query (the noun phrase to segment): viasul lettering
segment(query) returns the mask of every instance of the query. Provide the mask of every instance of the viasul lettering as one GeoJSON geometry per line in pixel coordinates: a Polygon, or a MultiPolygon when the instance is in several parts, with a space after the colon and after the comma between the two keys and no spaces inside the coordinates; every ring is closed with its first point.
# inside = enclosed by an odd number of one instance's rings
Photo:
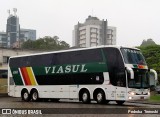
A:
{"type": "Polygon", "coordinates": [[[88,69],[87,69],[85,64],[81,64],[83,65],[71,65],[63,66],[59,66],[45,67],[45,70],[46,74],[55,74],[70,73],[77,73],[78,72],[83,73],[87,72],[88,69]]]}

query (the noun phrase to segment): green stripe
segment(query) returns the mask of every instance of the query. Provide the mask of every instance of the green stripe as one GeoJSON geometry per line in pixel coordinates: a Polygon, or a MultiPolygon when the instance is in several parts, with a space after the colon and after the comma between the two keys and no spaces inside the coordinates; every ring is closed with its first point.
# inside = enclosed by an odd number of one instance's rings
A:
{"type": "Polygon", "coordinates": [[[138,65],[133,65],[134,68],[138,68],[138,65]]]}
{"type": "Polygon", "coordinates": [[[43,67],[45,66],[41,67],[34,67],[32,68],[35,75],[49,75],[60,74],[64,74],[79,73],[90,73],[103,72],[107,72],[107,67],[105,63],[106,62],[97,62],[99,63],[94,63],[80,64],[76,64],[60,65],[47,66],[43,67]],[[79,68],[77,72],[73,72],[73,65],[79,66],[79,68]],[[65,71],[67,67],[67,66],[71,66],[71,71],[67,73],[65,71]],[[84,66],[85,64],[84,70],[88,70],[85,72],[81,72],[83,64],[84,66]],[[46,73],[46,69],[44,68],[48,68],[48,73],[46,73]],[[52,69],[56,68],[55,69],[55,70],[52,69]],[[62,70],[59,69],[63,68],[62,69],[62,70]],[[60,72],[60,73],[58,72],[59,70],[60,72]]]}
{"type": "MultiPolygon", "coordinates": [[[[47,75],[51,75],[66,74],[74,74],[83,73],[81,74],[86,73],[95,73],[106,72],[108,71],[107,66],[105,62],[97,62],[97,63],[75,64],[58,65],[48,66],[32,67],[34,75],[36,76],[37,75],[46,75],[47,78],[47,75]],[[66,69],[69,65],[70,67],[70,72],[64,72],[67,71],[66,69]],[[73,68],[76,68],[77,72],[74,72],[73,68]],[[54,70],[52,69],[55,68],[54,70]],[[46,69],[47,67],[47,71],[46,69]]],[[[11,70],[15,84],[18,85],[23,85],[23,82],[19,71],[18,68],[11,68],[11,70]]]]}
{"type": "Polygon", "coordinates": [[[23,82],[20,74],[18,68],[12,68],[11,70],[14,82],[15,82],[15,85],[23,85],[23,82]]]}

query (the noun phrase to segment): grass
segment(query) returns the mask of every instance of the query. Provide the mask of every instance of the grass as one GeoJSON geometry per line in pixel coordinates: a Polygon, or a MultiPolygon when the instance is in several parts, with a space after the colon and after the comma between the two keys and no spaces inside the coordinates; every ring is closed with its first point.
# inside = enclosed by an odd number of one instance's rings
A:
{"type": "Polygon", "coordinates": [[[156,94],[155,95],[151,95],[149,101],[152,102],[160,102],[160,95],[156,94]]]}

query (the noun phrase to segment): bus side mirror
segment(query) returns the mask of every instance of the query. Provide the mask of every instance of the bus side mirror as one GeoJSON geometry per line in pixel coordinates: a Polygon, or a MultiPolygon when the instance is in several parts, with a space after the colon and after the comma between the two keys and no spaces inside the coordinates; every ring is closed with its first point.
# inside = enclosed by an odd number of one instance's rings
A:
{"type": "Polygon", "coordinates": [[[134,79],[134,72],[132,68],[128,67],[126,67],[126,69],[130,74],[130,79],[134,79]]]}
{"type": "Polygon", "coordinates": [[[149,69],[149,77],[150,85],[152,85],[156,86],[157,80],[157,72],[153,69],[149,69]]]}
{"type": "Polygon", "coordinates": [[[154,74],[155,78],[156,81],[157,79],[157,73],[154,69],[150,69],[150,72],[154,74]]]}

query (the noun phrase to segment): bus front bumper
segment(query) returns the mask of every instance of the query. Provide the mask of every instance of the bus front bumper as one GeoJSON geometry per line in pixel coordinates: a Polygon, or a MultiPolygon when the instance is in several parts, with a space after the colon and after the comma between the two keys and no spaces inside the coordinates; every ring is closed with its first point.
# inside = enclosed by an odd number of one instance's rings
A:
{"type": "Polygon", "coordinates": [[[148,100],[150,97],[150,95],[128,95],[128,97],[127,101],[131,101],[142,100],[148,100]]]}

